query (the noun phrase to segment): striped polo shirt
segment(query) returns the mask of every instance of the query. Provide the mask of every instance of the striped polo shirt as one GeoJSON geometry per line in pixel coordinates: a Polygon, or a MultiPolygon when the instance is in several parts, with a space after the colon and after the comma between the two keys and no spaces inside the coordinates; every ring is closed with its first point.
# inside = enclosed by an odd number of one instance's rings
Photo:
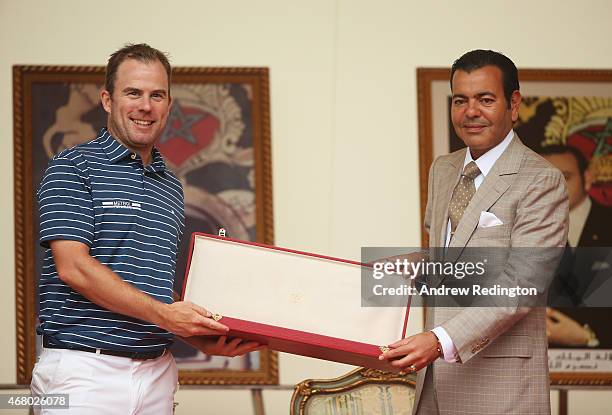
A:
{"type": "Polygon", "coordinates": [[[116,351],[149,352],[167,347],[173,340],[172,334],[152,324],[107,310],[91,302],[59,279],[49,244],[51,240],[70,240],[82,242],[90,247],[90,255],[108,267],[124,280],[163,303],[173,303],[173,286],[179,240],[184,228],[184,199],[180,182],[166,166],[160,153],[154,148],[151,165],[143,166],[140,156],[132,153],[103,128],[97,138],[87,143],[62,151],[50,161],[37,193],[39,205],[40,231],[40,243],[45,249],[40,283],[39,334],[43,334],[56,344],[77,347],[82,346],[116,351]]]}

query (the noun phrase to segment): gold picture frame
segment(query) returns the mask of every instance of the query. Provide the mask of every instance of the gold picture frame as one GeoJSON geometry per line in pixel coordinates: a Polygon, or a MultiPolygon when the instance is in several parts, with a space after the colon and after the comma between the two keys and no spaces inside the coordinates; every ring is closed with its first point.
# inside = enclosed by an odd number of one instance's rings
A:
{"type": "MultiPolygon", "coordinates": [[[[157,144],[168,165],[182,182],[185,192],[186,227],[177,263],[176,287],[181,287],[190,235],[194,230],[215,233],[223,226],[233,238],[274,244],[270,128],[269,75],[267,68],[201,67],[178,67],[173,69],[172,93],[174,100],[166,132],[171,131],[157,144]],[[200,120],[178,134],[171,129],[186,126],[181,121],[181,113],[198,114],[200,120]],[[224,158],[214,157],[209,143],[219,139],[224,140],[224,158]]],[[[14,178],[17,383],[28,385],[39,347],[35,330],[37,323],[37,276],[40,268],[41,252],[37,240],[38,233],[35,191],[49,159],[60,150],[94,138],[101,127],[105,125],[106,116],[99,103],[99,92],[104,83],[104,66],[13,66],[14,135],[14,178]]],[[[278,353],[267,350],[252,353],[236,366],[228,360],[211,363],[211,359],[184,345],[172,353],[191,356],[184,362],[177,356],[181,384],[250,385],[272,385],[278,383],[278,353]]]]}
{"type": "MultiPolygon", "coordinates": [[[[525,144],[537,150],[551,144],[565,145],[572,126],[587,121],[608,123],[612,121],[612,70],[520,69],[519,78],[523,100],[515,129],[525,144]],[[535,138],[531,132],[537,130],[535,138]]],[[[419,127],[419,158],[421,219],[424,218],[427,196],[427,188],[429,167],[436,157],[463,147],[463,143],[457,138],[450,122],[450,68],[417,68],[418,113],[419,127]]],[[[553,385],[612,385],[612,370],[570,370],[566,358],[573,355],[580,358],[579,353],[597,354],[602,357],[612,355],[612,343],[601,348],[587,349],[565,348],[554,346],[549,347],[550,378],[553,385]]],[[[602,225],[602,229],[612,229],[612,214],[602,225]]],[[[611,194],[612,182],[606,181],[600,186],[605,186],[605,194],[611,194]]],[[[422,229],[422,245],[427,246],[427,233],[422,229]]],[[[607,153],[603,156],[609,161],[612,155],[607,153]]],[[[594,309],[594,313],[606,311],[594,309]]],[[[607,143],[612,139],[608,136],[607,143]]]]}

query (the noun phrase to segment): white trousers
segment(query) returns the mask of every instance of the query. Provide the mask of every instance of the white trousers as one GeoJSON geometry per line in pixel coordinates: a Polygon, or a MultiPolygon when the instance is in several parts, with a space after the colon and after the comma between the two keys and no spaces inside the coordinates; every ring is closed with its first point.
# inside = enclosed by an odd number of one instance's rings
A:
{"type": "Polygon", "coordinates": [[[173,414],[173,400],[178,384],[178,373],[174,357],[168,352],[156,359],[146,360],[135,360],[128,358],[62,349],[44,349],[33,370],[31,389],[33,395],[56,394],[69,394],[69,409],[39,409],[34,412],[38,415],[142,415],[146,414],[169,415],[173,414]]]}

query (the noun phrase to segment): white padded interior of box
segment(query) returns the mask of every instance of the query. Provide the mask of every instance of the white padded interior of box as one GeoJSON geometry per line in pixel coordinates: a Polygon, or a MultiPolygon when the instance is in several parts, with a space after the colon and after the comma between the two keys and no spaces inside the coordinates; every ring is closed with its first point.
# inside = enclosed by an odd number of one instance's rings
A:
{"type": "Polygon", "coordinates": [[[406,309],[402,307],[361,307],[361,266],[352,264],[201,236],[196,236],[184,299],[200,305],[215,313],[235,318],[376,345],[385,345],[398,340],[401,336],[406,309]]]}

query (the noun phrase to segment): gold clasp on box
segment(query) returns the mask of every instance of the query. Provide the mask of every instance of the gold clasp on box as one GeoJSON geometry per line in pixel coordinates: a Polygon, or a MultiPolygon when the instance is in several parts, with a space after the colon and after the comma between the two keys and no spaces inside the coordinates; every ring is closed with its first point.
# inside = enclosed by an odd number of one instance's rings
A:
{"type": "Polygon", "coordinates": [[[391,349],[387,346],[380,346],[379,349],[380,349],[382,353],[388,352],[391,349]]]}
{"type": "Polygon", "coordinates": [[[217,321],[221,320],[222,316],[222,315],[216,313],[212,315],[212,318],[216,321],[217,321]]]}

